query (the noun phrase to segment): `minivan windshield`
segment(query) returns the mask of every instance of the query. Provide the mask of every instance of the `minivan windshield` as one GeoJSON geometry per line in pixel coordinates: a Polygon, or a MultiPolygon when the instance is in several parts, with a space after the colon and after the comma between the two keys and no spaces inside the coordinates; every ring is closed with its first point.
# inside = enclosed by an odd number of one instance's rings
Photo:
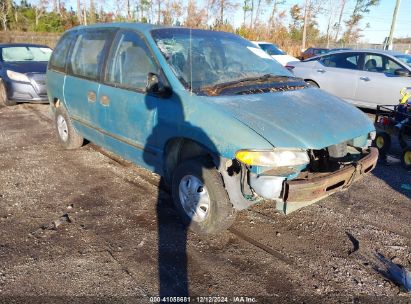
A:
{"type": "Polygon", "coordinates": [[[1,50],[2,54],[2,58],[4,62],[12,62],[33,61],[43,61],[47,62],[52,54],[52,50],[48,47],[26,46],[15,46],[11,47],[3,47],[1,50]]]}
{"type": "Polygon", "coordinates": [[[283,82],[285,79],[294,77],[291,73],[265,52],[250,42],[236,35],[224,32],[182,28],[166,28],[152,30],[151,34],[161,52],[179,80],[186,88],[190,88],[194,91],[219,85],[238,83],[253,81],[268,81],[272,82],[277,80],[283,82]]]}

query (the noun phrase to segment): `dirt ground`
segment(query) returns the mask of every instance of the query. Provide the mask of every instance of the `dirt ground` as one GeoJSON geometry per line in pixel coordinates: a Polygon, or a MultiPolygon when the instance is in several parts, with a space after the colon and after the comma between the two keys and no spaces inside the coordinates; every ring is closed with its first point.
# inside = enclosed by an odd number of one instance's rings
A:
{"type": "Polygon", "coordinates": [[[379,164],[373,173],[356,183],[348,191],[336,194],[316,204],[286,216],[276,213],[272,204],[266,202],[238,214],[236,222],[230,230],[223,234],[212,238],[185,233],[172,206],[169,194],[159,188],[159,178],[150,172],[115,158],[90,144],[77,150],[65,151],[58,145],[47,105],[23,104],[0,109],[0,302],[61,303],[71,302],[142,303],[155,302],[161,288],[188,288],[192,303],[241,302],[241,298],[253,303],[363,303],[411,303],[411,296],[393,282],[393,278],[386,273],[386,266],[396,264],[411,270],[411,189],[411,173],[402,169],[395,155],[388,158],[388,164],[379,164]],[[159,263],[159,250],[171,263],[159,263]],[[159,281],[159,271],[169,280],[159,281]],[[196,298],[210,295],[222,298],[196,298]],[[161,217],[161,228],[156,224],[161,217]]]}

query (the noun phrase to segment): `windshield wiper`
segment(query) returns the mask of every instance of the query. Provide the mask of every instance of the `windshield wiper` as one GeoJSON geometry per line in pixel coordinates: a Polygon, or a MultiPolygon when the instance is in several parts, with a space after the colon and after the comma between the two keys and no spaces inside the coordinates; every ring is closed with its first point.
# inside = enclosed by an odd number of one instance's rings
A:
{"type": "Polygon", "coordinates": [[[266,74],[261,76],[255,77],[249,77],[240,79],[233,81],[221,83],[201,88],[202,91],[213,91],[214,94],[220,94],[223,90],[235,87],[238,87],[245,84],[249,84],[269,82],[283,83],[291,81],[301,81],[303,79],[292,76],[280,75],[266,74]]]}

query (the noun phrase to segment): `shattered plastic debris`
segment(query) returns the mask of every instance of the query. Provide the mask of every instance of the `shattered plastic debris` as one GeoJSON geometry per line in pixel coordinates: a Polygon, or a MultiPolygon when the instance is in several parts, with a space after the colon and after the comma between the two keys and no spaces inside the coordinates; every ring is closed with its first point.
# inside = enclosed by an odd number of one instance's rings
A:
{"type": "Polygon", "coordinates": [[[406,269],[402,266],[394,263],[386,258],[380,253],[376,253],[376,256],[383,265],[385,269],[379,269],[378,272],[390,280],[397,285],[401,286],[406,292],[411,292],[411,273],[406,269]]]}
{"type": "Polygon", "coordinates": [[[68,214],[64,214],[59,218],[58,219],[53,221],[52,223],[44,225],[41,228],[44,230],[55,230],[64,223],[70,223],[72,222],[68,214]]]}

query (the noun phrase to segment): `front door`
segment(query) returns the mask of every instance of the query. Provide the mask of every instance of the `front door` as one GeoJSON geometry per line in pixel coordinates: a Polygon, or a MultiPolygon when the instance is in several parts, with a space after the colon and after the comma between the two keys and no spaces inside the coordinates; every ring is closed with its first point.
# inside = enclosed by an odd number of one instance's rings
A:
{"type": "Polygon", "coordinates": [[[388,105],[397,105],[400,97],[400,91],[402,88],[411,86],[411,77],[404,77],[395,75],[395,70],[404,68],[390,58],[381,54],[367,53],[364,59],[364,66],[362,71],[360,71],[359,77],[359,81],[356,96],[357,100],[368,107],[375,108],[377,104],[388,105]]]}
{"type": "Polygon", "coordinates": [[[355,94],[358,80],[357,79],[360,57],[359,53],[341,53],[337,54],[327,55],[321,58],[316,64],[313,79],[319,84],[320,88],[332,94],[351,102],[355,102],[355,94]]]}
{"type": "Polygon", "coordinates": [[[99,90],[96,105],[96,114],[97,123],[105,136],[105,147],[127,159],[156,171],[156,160],[162,152],[152,143],[148,139],[155,124],[158,104],[165,103],[168,101],[146,93],[147,78],[149,73],[160,74],[160,69],[144,39],[135,31],[121,31],[117,34],[108,58],[104,81],[99,90]]]}

